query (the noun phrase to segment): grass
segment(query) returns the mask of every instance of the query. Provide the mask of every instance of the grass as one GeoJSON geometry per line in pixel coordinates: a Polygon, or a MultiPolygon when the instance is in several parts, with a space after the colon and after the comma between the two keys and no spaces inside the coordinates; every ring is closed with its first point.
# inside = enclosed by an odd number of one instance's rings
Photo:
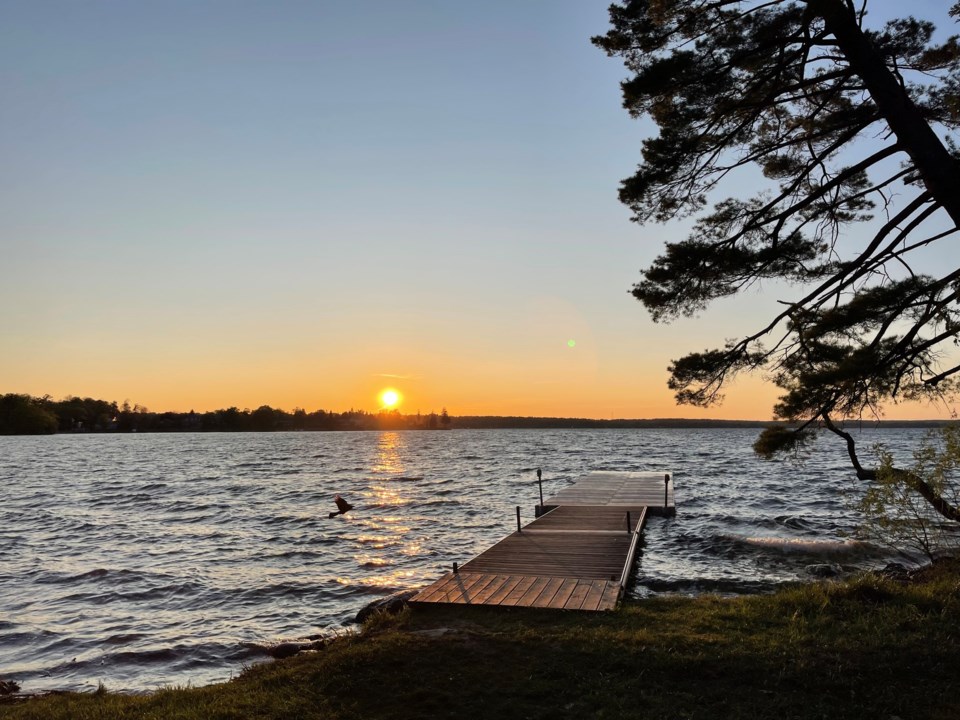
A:
{"type": "Polygon", "coordinates": [[[907,584],[868,574],[849,582],[793,586],[773,595],[723,599],[714,597],[657,599],[628,604],[615,613],[596,614],[487,608],[424,608],[369,622],[359,636],[340,638],[322,651],[250,668],[232,682],[198,688],[168,689],[143,697],[104,692],[56,695],[0,705],[0,720],[152,718],[217,719],[240,718],[421,718],[444,717],[511,718],[850,718],[960,718],[960,561],[948,561],[925,570],[907,584]]]}

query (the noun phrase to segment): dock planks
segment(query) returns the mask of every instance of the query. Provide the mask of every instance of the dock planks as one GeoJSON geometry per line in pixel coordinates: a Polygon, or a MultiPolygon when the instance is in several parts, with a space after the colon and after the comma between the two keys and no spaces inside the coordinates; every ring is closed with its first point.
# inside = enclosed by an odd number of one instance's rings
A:
{"type": "Polygon", "coordinates": [[[589,580],[574,578],[547,578],[539,576],[517,576],[474,573],[462,570],[457,573],[449,573],[410,600],[414,603],[435,603],[498,606],[507,607],[514,606],[597,611],[614,608],[619,595],[619,582],[607,580],[589,580]],[[481,592],[474,593],[471,588],[482,586],[481,592]]]}
{"type": "Polygon", "coordinates": [[[614,609],[625,586],[635,559],[639,537],[649,512],[674,513],[673,478],[665,482],[663,473],[635,473],[594,472],[544,502],[544,514],[460,567],[457,572],[448,573],[413,597],[410,603],[532,607],[594,611],[614,609]]]}
{"type": "Polygon", "coordinates": [[[595,506],[616,507],[645,506],[651,514],[675,515],[674,483],[671,473],[594,471],[590,473],[570,487],[566,488],[544,501],[544,506],[595,506]]]}

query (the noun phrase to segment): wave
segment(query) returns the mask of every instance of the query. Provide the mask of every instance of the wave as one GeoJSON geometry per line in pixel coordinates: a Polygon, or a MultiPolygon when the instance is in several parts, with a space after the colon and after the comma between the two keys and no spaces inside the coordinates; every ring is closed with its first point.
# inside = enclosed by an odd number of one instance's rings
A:
{"type": "Polygon", "coordinates": [[[784,553],[792,553],[824,556],[832,555],[872,554],[876,548],[869,543],[853,540],[771,537],[751,537],[736,535],[726,535],[722,538],[740,545],[758,549],[776,551],[784,553]]]}
{"type": "MultiPolygon", "coordinates": [[[[266,559],[288,559],[317,560],[325,559],[329,556],[324,553],[306,550],[290,550],[277,553],[262,555],[266,559]]],[[[331,544],[331,540],[321,544],[331,544]]]]}
{"type": "Polygon", "coordinates": [[[281,582],[259,587],[248,588],[239,593],[239,597],[247,601],[280,598],[296,598],[311,594],[316,594],[319,588],[316,584],[306,581],[300,582],[281,582]]]}
{"type": "MultiPolygon", "coordinates": [[[[68,573],[52,571],[45,572],[35,579],[35,582],[39,584],[65,584],[99,579],[105,577],[111,573],[111,570],[104,568],[97,568],[92,570],[76,573],[68,573]]],[[[128,572],[126,571],[112,571],[115,572],[128,572]]]]}
{"type": "MultiPolygon", "coordinates": [[[[164,512],[171,513],[218,513],[229,510],[231,506],[225,503],[208,503],[186,500],[179,500],[163,507],[164,512]]],[[[196,517],[184,518],[187,519],[197,519],[196,517]]]]}
{"type": "Polygon", "coordinates": [[[303,651],[314,651],[322,649],[326,643],[322,635],[314,635],[307,638],[300,638],[292,640],[283,640],[275,642],[243,642],[239,645],[253,655],[267,655],[278,659],[282,659],[299,653],[303,651]]]}
{"type": "MultiPolygon", "coordinates": [[[[140,584],[148,587],[149,591],[129,591],[134,593],[145,592],[168,592],[200,586],[193,582],[169,573],[107,568],[102,567],[77,573],[71,573],[55,571],[44,571],[33,581],[39,584],[60,585],[75,585],[92,584],[111,588],[140,584]]],[[[124,597],[126,596],[113,590],[113,597],[124,597]]]]}
{"type": "Polygon", "coordinates": [[[384,559],[372,559],[358,562],[358,567],[369,569],[377,569],[386,567],[393,564],[391,561],[384,559]]]}
{"type": "MultiPolygon", "coordinates": [[[[456,506],[460,506],[464,504],[463,501],[456,499],[435,499],[418,503],[417,504],[418,507],[437,507],[456,506]]],[[[451,493],[436,493],[444,495],[450,494],[451,493]]]]}
{"type": "Polygon", "coordinates": [[[149,635],[141,633],[118,633],[105,638],[102,642],[108,645],[127,645],[148,638],[149,635]]]}
{"type": "Polygon", "coordinates": [[[136,604],[148,601],[158,602],[167,609],[192,608],[199,597],[208,592],[208,588],[203,584],[192,581],[172,582],[161,585],[148,585],[144,587],[127,589],[121,591],[114,588],[99,588],[82,591],[75,591],[64,595],[56,600],[57,605],[61,603],[69,607],[82,604],[95,605],[108,602],[113,603],[120,603],[124,602],[136,604]]]}
{"type": "MultiPolygon", "coordinates": [[[[163,489],[167,487],[167,483],[163,482],[153,482],[142,486],[137,489],[144,491],[150,491],[163,489]]],[[[214,476],[210,479],[216,479],[214,476]]]]}
{"type": "Polygon", "coordinates": [[[693,596],[704,594],[735,595],[749,595],[773,592],[784,583],[773,580],[762,580],[698,578],[688,578],[672,580],[661,580],[650,578],[643,578],[637,580],[631,592],[634,597],[644,597],[653,594],[679,594],[693,596]]]}
{"type": "Polygon", "coordinates": [[[182,671],[212,665],[220,665],[226,660],[234,660],[243,657],[246,653],[240,648],[220,643],[208,643],[190,644],[180,643],[167,646],[159,646],[102,653],[88,651],[85,658],[81,648],[73,648],[79,654],[72,659],[59,662],[44,668],[44,674],[68,677],[86,674],[92,671],[98,675],[111,671],[116,673],[119,668],[145,669],[151,667],[159,666],[182,671]]]}
{"type": "Polygon", "coordinates": [[[793,529],[802,530],[807,530],[812,528],[813,524],[810,520],[803,517],[788,515],[782,515],[777,517],[773,520],[779,525],[793,529]]]}
{"type": "Polygon", "coordinates": [[[370,582],[366,583],[342,584],[337,588],[325,591],[330,597],[341,599],[346,598],[363,597],[371,595],[378,596],[385,596],[409,588],[402,584],[390,584],[379,582],[370,582]]]}
{"type": "Polygon", "coordinates": [[[328,520],[327,514],[328,510],[324,509],[315,511],[313,514],[308,514],[296,516],[288,515],[277,515],[260,521],[265,525],[271,526],[278,525],[282,526],[297,525],[306,525],[311,526],[316,524],[321,520],[328,520]]]}
{"type": "Polygon", "coordinates": [[[408,499],[398,499],[381,502],[372,502],[354,507],[354,515],[357,511],[386,510],[400,510],[401,508],[410,507],[413,509],[423,509],[453,507],[463,506],[465,504],[461,500],[453,499],[443,499],[421,500],[412,498],[408,499]]]}

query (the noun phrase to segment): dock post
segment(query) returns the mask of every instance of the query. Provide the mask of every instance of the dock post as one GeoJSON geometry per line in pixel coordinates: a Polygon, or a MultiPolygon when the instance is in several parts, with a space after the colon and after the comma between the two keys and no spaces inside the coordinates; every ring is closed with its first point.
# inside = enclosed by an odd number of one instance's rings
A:
{"type": "Polygon", "coordinates": [[[516,506],[517,531],[518,533],[521,532],[520,507],[521,506],[516,506]]]}
{"type": "Polygon", "coordinates": [[[454,574],[458,574],[459,571],[458,564],[455,560],[453,563],[453,572],[454,574]]]}
{"type": "Polygon", "coordinates": [[[665,486],[664,497],[664,508],[666,512],[668,505],[668,491],[670,478],[670,474],[665,474],[664,477],[665,486]]]}
{"type": "Polygon", "coordinates": [[[632,532],[631,531],[631,515],[629,509],[626,513],[626,528],[628,533],[632,532]]]}
{"type": "Polygon", "coordinates": [[[542,473],[541,468],[538,467],[536,473],[537,471],[538,484],[539,488],[540,506],[542,509],[543,505],[542,480],[542,473]]]}

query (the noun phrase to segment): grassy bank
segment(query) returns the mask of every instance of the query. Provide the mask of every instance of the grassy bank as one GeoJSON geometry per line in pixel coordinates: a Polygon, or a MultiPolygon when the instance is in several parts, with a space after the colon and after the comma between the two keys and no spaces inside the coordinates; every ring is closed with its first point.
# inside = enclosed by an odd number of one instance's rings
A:
{"type": "Polygon", "coordinates": [[[927,569],[905,583],[869,575],[848,583],[797,586],[774,595],[729,599],[659,599],[629,605],[617,612],[597,615],[520,610],[496,611],[482,608],[419,610],[367,625],[362,636],[340,639],[321,652],[252,668],[230,683],[199,688],[165,690],[142,698],[109,693],[60,695],[0,706],[0,719],[217,718],[415,718],[439,717],[518,718],[597,717],[778,718],[958,718],[960,707],[960,563],[952,561],[927,569]]]}

